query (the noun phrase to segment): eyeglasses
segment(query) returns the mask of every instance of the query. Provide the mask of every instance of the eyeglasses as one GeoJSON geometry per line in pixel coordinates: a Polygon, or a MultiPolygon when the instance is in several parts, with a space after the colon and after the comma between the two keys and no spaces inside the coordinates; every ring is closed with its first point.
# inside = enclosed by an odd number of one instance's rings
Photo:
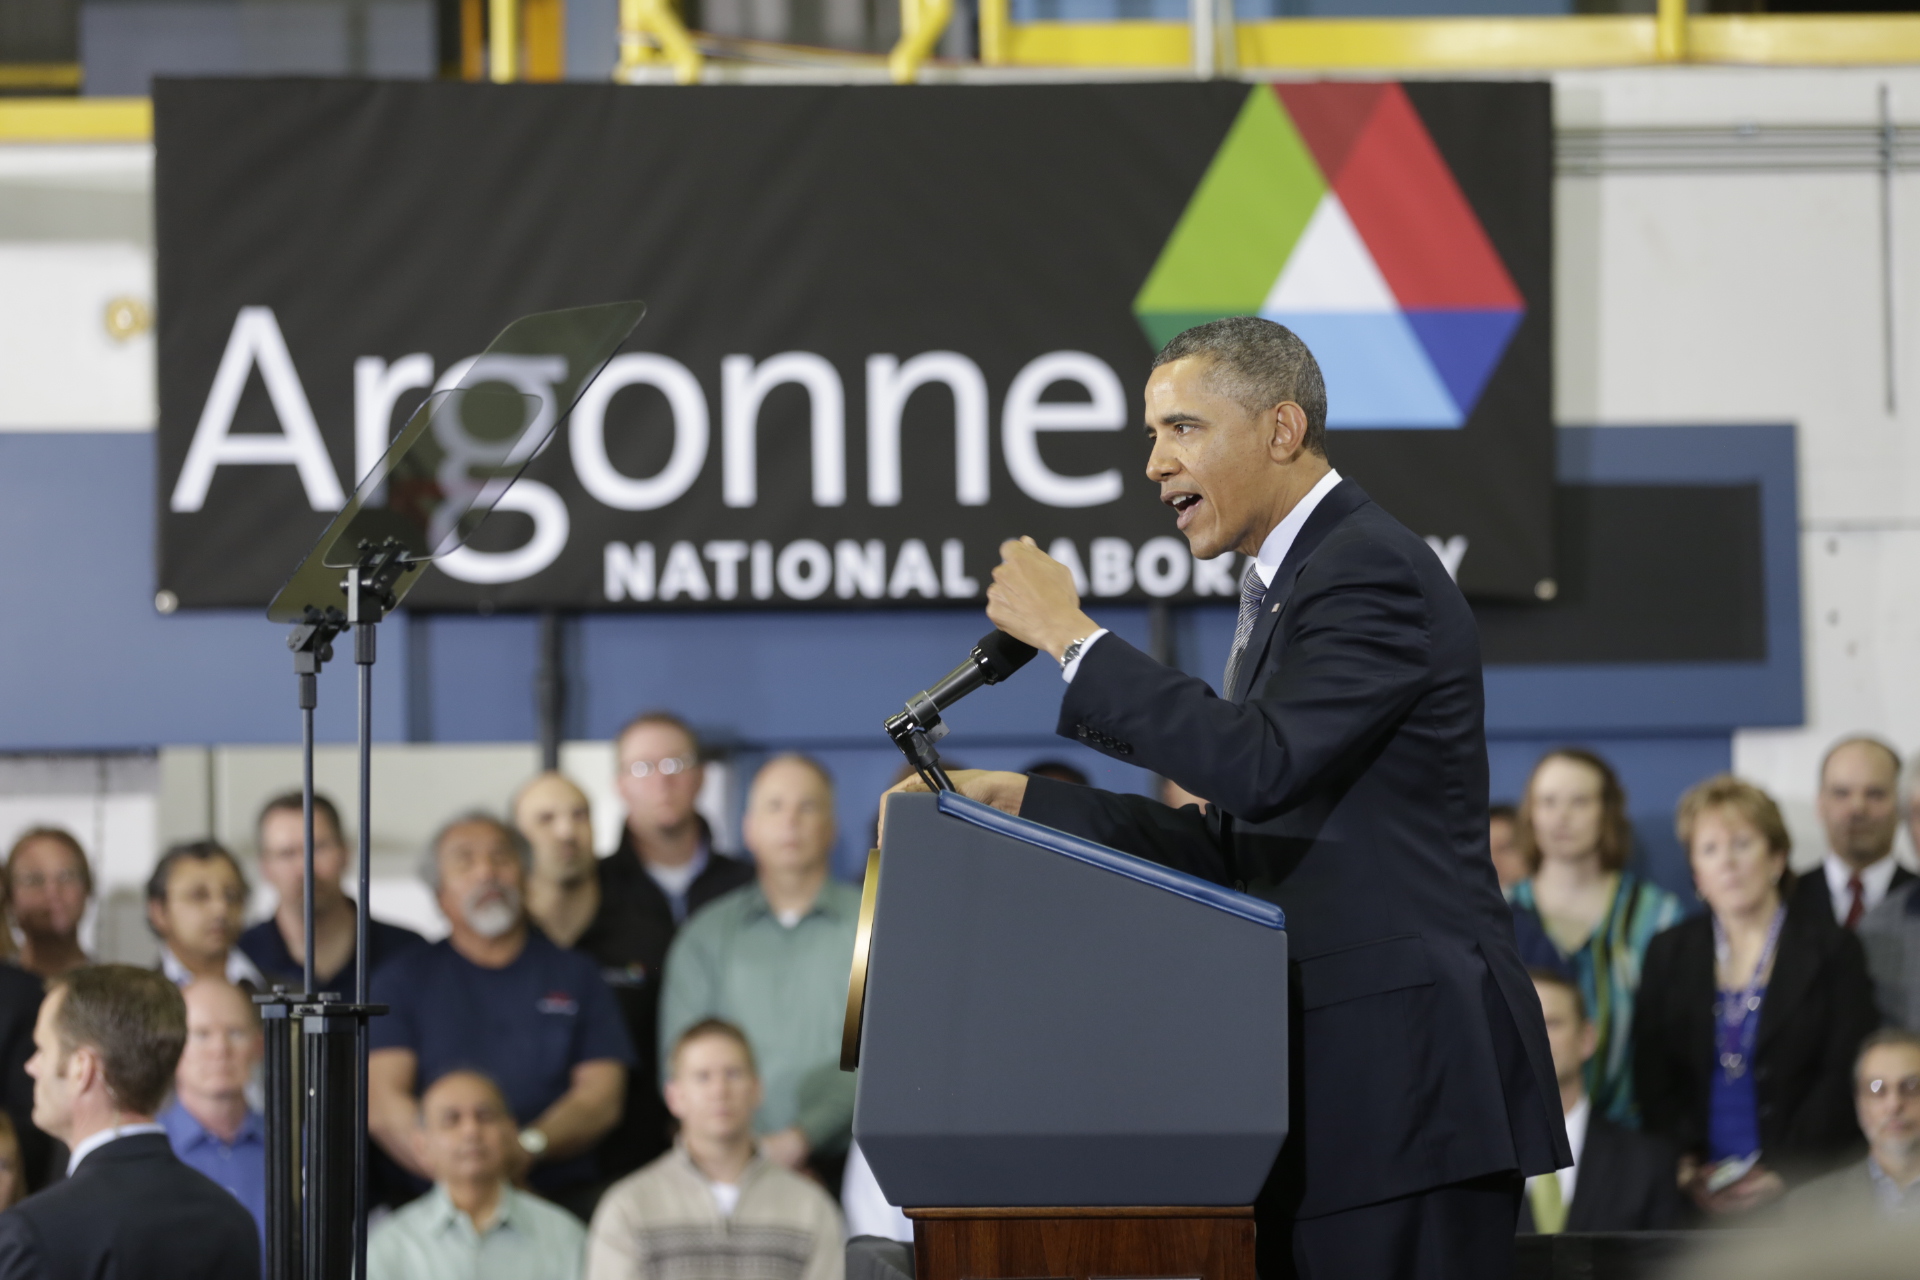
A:
{"type": "Polygon", "coordinates": [[[1862,1093],[1877,1098],[1884,1098],[1896,1092],[1902,1101],[1910,1101],[1920,1097],[1920,1075],[1911,1075],[1896,1081],[1882,1078],[1863,1081],[1860,1087],[1862,1093]]]}
{"type": "Polygon", "coordinates": [[[660,761],[635,760],[628,767],[629,775],[638,778],[645,778],[657,774],[669,777],[691,771],[699,762],[692,756],[666,757],[660,761]]]}

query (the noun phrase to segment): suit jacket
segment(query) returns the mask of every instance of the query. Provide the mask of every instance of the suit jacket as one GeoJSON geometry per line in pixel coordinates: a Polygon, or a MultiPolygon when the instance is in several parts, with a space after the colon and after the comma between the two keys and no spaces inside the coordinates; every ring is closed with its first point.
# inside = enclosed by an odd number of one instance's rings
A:
{"type": "MultiPolygon", "coordinates": [[[[1569,1232],[1668,1231],[1680,1225],[1686,1208],[1677,1186],[1677,1156],[1670,1145],[1656,1136],[1623,1128],[1596,1113],[1590,1113],[1571,1204],[1564,1229],[1569,1232]]],[[[1537,1232],[1528,1199],[1522,1198],[1518,1231],[1523,1235],[1537,1232]]]]}
{"type": "MultiPolygon", "coordinates": [[[[1817,865],[1798,877],[1790,896],[1795,906],[1810,907],[1816,903],[1824,907],[1831,916],[1833,912],[1833,902],[1822,865],[1817,865]]],[[[1904,867],[1896,865],[1889,887],[1889,894],[1916,879],[1915,875],[1904,867]]]]}
{"type": "MultiPolygon", "coordinates": [[[[1878,1022],[1860,940],[1834,922],[1825,893],[1811,904],[1796,896],[1789,904],[1756,1030],[1752,1066],[1764,1163],[1792,1182],[1822,1172],[1855,1152],[1861,1144],[1851,1085],[1853,1061],[1860,1043],[1878,1022]]],[[[1681,1153],[1706,1158],[1710,1087],[1718,1056],[1714,1007],[1717,992],[1712,918],[1702,913],[1654,937],[1644,960],[1634,1026],[1636,1083],[1645,1128],[1665,1136],[1681,1153]]]]}
{"type": "Polygon", "coordinates": [[[258,1280],[261,1273],[261,1246],[254,1219],[235,1197],[175,1157],[164,1134],[140,1134],[110,1141],[87,1155],[71,1177],[0,1214],[0,1280],[110,1280],[115,1277],[144,1280],[258,1280]]]}
{"type": "Polygon", "coordinates": [[[1488,774],[1477,628],[1464,599],[1430,548],[1371,501],[1355,482],[1343,480],[1314,509],[1272,579],[1228,697],[1107,635],[1089,648],[1062,704],[1058,732],[1165,776],[1212,802],[1204,812],[1042,779],[1029,781],[1022,815],[1279,903],[1287,912],[1291,958],[1291,1133],[1269,1193],[1306,1218],[1506,1171],[1536,1174],[1571,1162],[1537,996],[1520,962],[1486,842],[1488,774]]]}
{"type": "Polygon", "coordinates": [[[41,978],[13,963],[0,961],[0,1105],[11,1118],[19,1138],[24,1175],[28,1190],[35,1191],[64,1175],[66,1149],[32,1124],[33,1084],[24,1067],[34,1052],[33,1031],[45,991],[41,978]]]}

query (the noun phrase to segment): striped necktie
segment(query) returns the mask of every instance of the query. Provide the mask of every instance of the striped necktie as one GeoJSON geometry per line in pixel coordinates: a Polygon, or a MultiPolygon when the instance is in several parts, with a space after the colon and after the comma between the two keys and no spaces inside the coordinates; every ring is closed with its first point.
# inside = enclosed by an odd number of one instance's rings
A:
{"type": "Polygon", "coordinates": [[[1220,691],[1222,697],[1231,697],[1238,668],[1248,643],[1266,591],[1266,585],[1259,576],[1256,563],[1249,561],[1242,584],[1242,592],[1232,647],[1226,669],[1224,682],[1220,691]]]}

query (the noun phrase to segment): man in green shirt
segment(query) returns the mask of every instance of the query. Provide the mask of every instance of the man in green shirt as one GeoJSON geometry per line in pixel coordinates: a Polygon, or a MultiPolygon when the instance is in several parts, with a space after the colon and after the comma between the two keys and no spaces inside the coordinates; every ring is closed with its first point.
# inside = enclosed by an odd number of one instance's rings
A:
{"type": "Polygon", "coordinates": [[[838,1069],[840,1040],[860,897],[860,890],[829,878],[829,856],[836,837],[833,780],[819,763],[801,754],[778,755],[761,768],[750,788],[742,835],[756,865],[756,881],[713,901],[695,914],[677,936],[667,957],[659,1031],[662,1065],[684,1030],[708,1018],[722,1018],[745,1031],[758,1062],[766,1094],[753,1122],[763,1156],[792,1169],[812,1168],[835,1180],[850,1139],[855,1077],[838,1069]]]}
{"type": "Polygon", "coordinates": [[[578,1280],[584,1268],[586,1229],[571,1213],[510,1185],[509,1166],[518,1145],[518,1128],[498,1087],[483,1074],[463,1070],[446,1073],[430,1086],[421,1101],[421,1127],[415,1131],[416,1155],[436,1180],[432,1191],[399,1210],[373,1230],[368,1241],[368,1280],[578,1280]]]}

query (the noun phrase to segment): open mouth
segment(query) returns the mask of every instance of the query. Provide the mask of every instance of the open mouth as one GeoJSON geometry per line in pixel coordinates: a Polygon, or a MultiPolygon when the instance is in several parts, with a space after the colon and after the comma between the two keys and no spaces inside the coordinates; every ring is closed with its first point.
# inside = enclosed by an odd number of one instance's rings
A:
{"type": "Polygon", "coordinates": [[[1177,514],[1176,525],[1183,530],[1188,526],[1203,500],[1200,495],[1193,493],[1175,493],[1164,496],[1162,500],[1175,509],[1177,514]]]}

